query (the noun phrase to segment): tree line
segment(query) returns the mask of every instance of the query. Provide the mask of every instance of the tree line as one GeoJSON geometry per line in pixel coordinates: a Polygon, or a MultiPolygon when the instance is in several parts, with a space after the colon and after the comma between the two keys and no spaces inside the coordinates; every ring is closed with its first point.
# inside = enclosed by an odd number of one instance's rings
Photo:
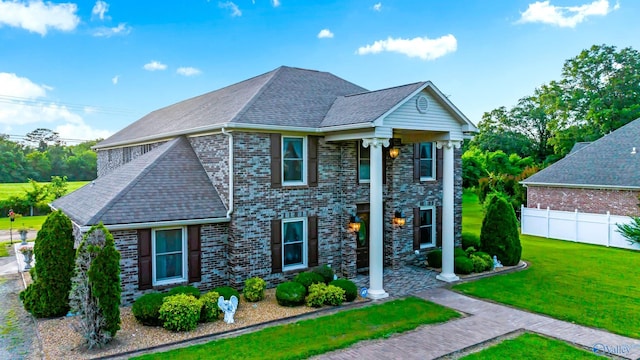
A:
{"type": "Polygon", "coordinates": [[[91,149],[99,140],[94,140],[81,143],[77,145],[67,146],[60,139],[58,134],[50,130],[40,128],[27,134],[24,142],[11,141],[8,135],[0,134],[0,183],[7,183],[26,182],[30,179],[42,182],[50,181],[53,176],[65,177],[70,181],[86,181],[95,179],[97,174],[97,154],[91,149]]]}

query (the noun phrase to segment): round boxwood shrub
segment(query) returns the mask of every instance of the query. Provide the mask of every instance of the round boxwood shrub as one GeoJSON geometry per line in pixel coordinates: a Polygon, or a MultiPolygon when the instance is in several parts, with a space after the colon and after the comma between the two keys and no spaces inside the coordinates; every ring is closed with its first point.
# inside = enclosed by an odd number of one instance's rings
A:
{"type": "Polygon", "coordinates": [[[428,266],[435,268],[441,268],[442,266],[442,250],[438,249],[437,249],[430,252],[426,254],[428,266]]]}
{"type": "Polygon", "coordinates": [[[479,236],[473,233],[465,232],[463,232],[461,236],[461,241],[462,249],[466,250],[466,249],[470,247],[474,247],[475,249],[479,249],[480,245],[480,240],[479,236]]]}
{"type": "Polygon", "coordinates": [[[324,279],[323,276],[315,272],[302,272],[298,274],[297,274],[293,280],[295,282],[302,284],[305,288],[308,293],[309,286],[316,283],[324,283],[324,279]]]}
{"type": "Polygon", "coordinates": [[[475,254],[471,254],[470,258],[473,264],[473,272],[480,273],[491,269],[492,265],[492,263],[491,259],[486,259],[482,257],[475,254]]]}
{"type": "Polygon", "coordinates": [[[474,266],[472,260],[465,255],[465,256],[459,256],[454,258],[454,268],[456,273],[463,274],[469,274],[473,272],[474,268],[474,266]]]}
{"type": "Polygon", "coordinates": [[[266,281],[259,277],[254,277],[249,279],[245,280],[245,286],[243,291],[243,295],[246,300],[250,302],[256,302],[264,299],[266,286],[266,281]]]}
{"type": "Polygon", "coordinates": [[[487,211],[482,223],[480,238],[480,250],[491,255],[496,255],[503,265],[510,266],[517,265],[520,260],[522,251],[519,236],[517,219],[512,206],[501,196],[494,196],[488,206],[487,211]]]}
{"type": "Polygon", "coordinates": [[[292,282],[284,282],[277,286],[276,291],[276,299],[279,305],[292,307],[302,305],[305,299],[306,291],[305,287],[301,283],[290,281],[292,282]]]}
{"type": "Polygon", "coordinates": [[[325,304],[332,306],[338,306],[342,304],[345,300],[345,290],[341,288],[334,285],[328,285],[326,289],[325,298],[325,304]]]}
{"type": "Polygon", "coordinates": [[[216,292],[220,295],[218,296],[223,296],[225,300],[230,300],[230,299],[232,295],[236,296],[237,299],[240,300],[240,295],[238,291],[233,288],[229,286],[220,286],[222,287],[217,287],[212,290],[216,292]]]}
{"type": "Polygon", "coordinates": [[[179,294],[185,294],[190,295],[196,298],[200,298],[200,291],[196,287],[189,285],[185,285],[187,286],[178,286],[173,288],[168,291],[167,296],[171,296],[179,294]]]}
{"type": "Polygon", "coordinates": [[[357,287],[353,281],[346,279],[339,279],[331,281],[329,285],[333,285],[343,289],[345,292],[345,298],[347,302],[351,302],[356,299],[358,295],[358,291],[357,287]]]}
{"type": "Polygon", "coordinates": [[[177,294],[165,297],[165,298],[159,311],[160,315],[160,319],[163,323],[163,327],[168,330],[175,331],[188,331],[193,330],[197,327],[201,314],[201,301],[190,295],[184,294],[177,294]]]}
{"type": "Polygon", "coordinates": [[[214,321],[218,319],[221,312],[218,306],[218,299],[220,295],[214,291],[210,291],[200,296],[201,307],[200,322],[205,323],[214,321]]]}
{"type": "Polygon", "coordinates": [[[462,248],[458,247],[454,247],[454,258],[456,257],[463,256],[467,257],[467,254],[462,248]]]}
{"type": "Polygon", "coordinates": [[[132,312],[137,321],[138,321],[144,325],[151,326],[161,326],[162,324],[159,311],[167,294],[155,292],[146,294],[136,299],[132,307],[132,312]]]}
{"type": "Polygon", "coordinates": [[[327,265],[322,265],[324,266],[320,266],[313,269],[313,273],[314,272],[320,275],[321,275],[324,280],[324,283],[327,284],[332,281],[334,280],[334,273],[332,269],[327,265]]]}

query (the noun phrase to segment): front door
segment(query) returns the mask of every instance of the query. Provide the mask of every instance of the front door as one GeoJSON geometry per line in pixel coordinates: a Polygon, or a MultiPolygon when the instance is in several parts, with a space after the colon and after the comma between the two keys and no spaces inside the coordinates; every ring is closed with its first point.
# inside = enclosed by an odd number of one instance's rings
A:
{"type": "Polygon", "coordinates": [[[356,248],[356,252],[357,256],[356,265],[358,270],[367,270],[369,266],[369,212],[362,211],[357,213],[357,215],[360,219],[360,230],[355,234],[356,248]]]}

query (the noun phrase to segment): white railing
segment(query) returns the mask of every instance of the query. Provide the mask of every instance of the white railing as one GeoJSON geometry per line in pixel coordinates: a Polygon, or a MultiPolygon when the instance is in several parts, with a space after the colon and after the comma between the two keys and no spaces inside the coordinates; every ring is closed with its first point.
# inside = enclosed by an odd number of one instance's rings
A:
{"type": "Polygon", "coordinates": [[[636,250],[640,250],[640,245],[636,244],[631,245],[617,230],[617,223],[631,223],[631,217],[612,215],[608,212],[604,214],[583,213],[576,211],[572,212],[533,208],[521,207],[521,230],[522,234],[600,245],[636,250]]]}

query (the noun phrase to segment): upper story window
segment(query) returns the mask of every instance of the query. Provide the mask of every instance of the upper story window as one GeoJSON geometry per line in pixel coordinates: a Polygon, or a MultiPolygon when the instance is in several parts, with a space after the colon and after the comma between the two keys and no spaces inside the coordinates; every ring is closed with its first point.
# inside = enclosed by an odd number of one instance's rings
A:
{"type": "Polygon", "coordinates": [[[359,161],[358,165],[359,167],[359,182],[364,183],[368,183],[370,180],[370,147],[364,148],[361,141],[359,144],[359,161]]]}
{"type": "Polygon", "coordinates": [[[141,155],[146,153],[152,150],[152,145],[150,144],[145,144],[140,146],[140,151],[141,155]]]}
{"type": "Polygon", "coordinates": [[[435,161],[434,156],[435,152],[434,148],[435,144],[432,142],[423,142],[425,143],[420,143],[419,152],[420,180],[431,180],[435,178],[435,161]]]}
{"type": "Polygon", "coordinates": [[[187,238],[185,228],[181,227],[180,228],[162,229],[154,229],[152,232],[152,263],[153,285],[161,285],[187,281],[187,238]]]}
{"type": "Polygon", "coordinates": [[[131,147],[125,147],[121,150],[123,150],[122,157],[122,163],[125,164],[131,161],[132,157],[132,154],[131,147]]]}
{"type": "Polygon", "coordinates": [[[285,270],[289,270],[307,267],[307,225],[306,218],[295,218],[293,219],[287,219],[282,221],[282,262],[283,260],[282,269],[285,270]]]}
{"type": "Polygon", "coordinates": [[[282,136],[282,177],[284,185],[302,185],[306,184],[306,137],[288,137],[282,136]]]}

